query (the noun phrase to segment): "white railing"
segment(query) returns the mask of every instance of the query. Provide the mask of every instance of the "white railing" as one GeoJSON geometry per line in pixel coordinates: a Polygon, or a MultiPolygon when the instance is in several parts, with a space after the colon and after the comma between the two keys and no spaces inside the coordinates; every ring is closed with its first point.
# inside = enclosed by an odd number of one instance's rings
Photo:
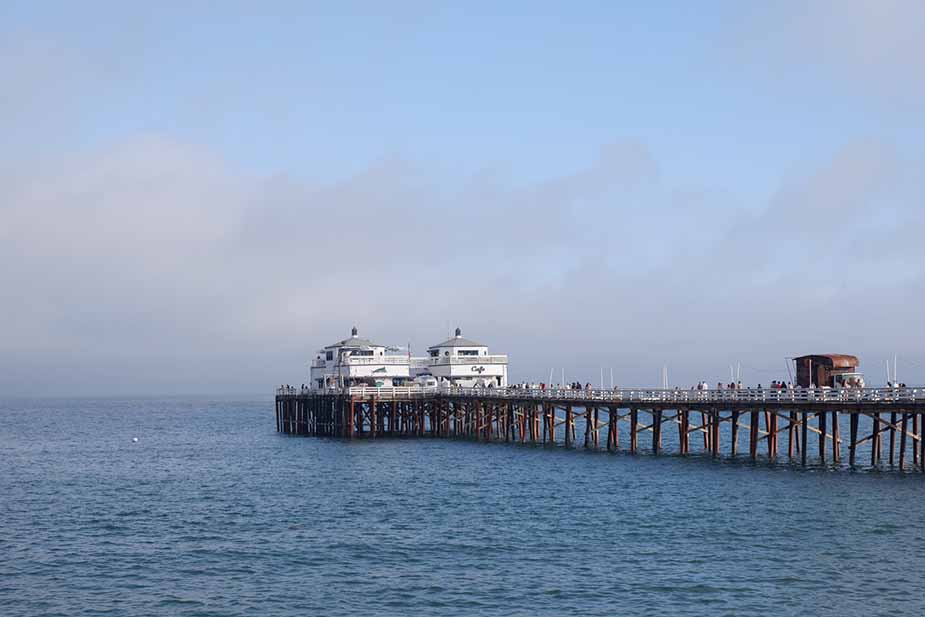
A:
{"type": "Polygon", "coordinates": [[[418,385],[392,387],[372,387],[360,386],[314,390],[286,387],[276,389],[279,395],[310,394],[346,394],[365,398],[374,397],[385,398],[418,395],[440,395],[521,399],[569,400],[592,402],[641,403],[714,403],[718,404],[759,402],[771,404],[778,403],[864,403],[893,404],[925,402],[925,387],[844,389],[817,388],[708,390],[652,389],[622,389],[610,390],[576,389],[550,389],[511,387],[503,388],[470,388],[446,386],[426,387],[418,385]]]}
{"type": "MultiPolygon", "coordinates": [[[[407,356],[358,356],[343,358],[339,363],[335,362],[333,367],[344,366],[358,366],[381,365],[408,365],[409,361],[407,356]]],[[[311,363],[311,368],[325,368],[327,363],[323,360],[316,360],[311,363]]]]}
{"type": "Polygon", "coordinates": [[[720,404],[737,402],[748,403],[758,402],[775,403],[832,403],[836,402],[857,403],[880,403],[925,402],[925,388],[821,388],[759,389],[754,388],[719,390],[639,389],[619,389],[613,390],[517,388],[462,388],[453,390],[453,396],[487,396],[508,398],[561,399],[588,401],[639,402],[716,403],[720,404]]]}
{"type": "MultiPolygon", "coordinates": [[[[426,368],[432,366],[450,365],[507,364],[509,358],[505,355],[488,355],[486,356],[454,356],[434,358],[426,357],[414,357],[410,359],[406,356],[360,356],[343,358],[338,365],[336,362],[333,366],[381,365],[408,365],[413,368],[426,368]]],[[[311,364],[311,368],[326,368],[325,360],[314,359],[311,364]]]]}
{"type": "Polygon", "coordinates": [[[484,356],[448,356],[437,358],[431,358],[430,366],[451,365],[504,364],[508,363],[507,355],[486,355],[484,356]]]}
{"type": "Polygon", "coordinates": [[[348,365],[409,365],[409,360],[407,356],[360,356],[356,357],[348,357],[343,359],[341,364],[348,365]]]}

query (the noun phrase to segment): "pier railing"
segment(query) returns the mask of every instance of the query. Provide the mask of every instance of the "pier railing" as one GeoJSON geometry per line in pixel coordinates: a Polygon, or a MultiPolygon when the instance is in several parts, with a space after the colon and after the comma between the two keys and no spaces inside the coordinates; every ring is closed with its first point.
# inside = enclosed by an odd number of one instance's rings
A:
{"type": "Polygon", "coordinates": [[[355,387],[314,390],[286,387],[276,389],[278,395],[317,394],[339,394],[367,398],[397,398],[440,395],[458,397],[565,400],[625,403],[715,403],[719,404],[767,402],[792,403],[908,403],[925,402],[925,387],[901,388],[811,388],[761,389],[754,388],[699,390],[663,389],[561,389],[512,387],[502,388],[470,388],[441,386],[429,387],[414,385],[393,387],[355,387]]]}
{"type": "Polygon", "coordinates": [[[925,401],[925,388],[846,388],[736,389],[692,390],[670,389],[617,389],[613,390],[581,389],[499,388],[459,388],[452,391],[455,396],[550,399],[641,403],[661,402],[696,403],[765,402],[815,403],[846,402],[868,403],[925,401]]]}
{"type": "Polygon", "coordinates": [[[455,365],[504,364],[508,363],[507,355],[483,355],[481,356],[448,356],[437,358],[430,358],[429,366],[455,365]]]}

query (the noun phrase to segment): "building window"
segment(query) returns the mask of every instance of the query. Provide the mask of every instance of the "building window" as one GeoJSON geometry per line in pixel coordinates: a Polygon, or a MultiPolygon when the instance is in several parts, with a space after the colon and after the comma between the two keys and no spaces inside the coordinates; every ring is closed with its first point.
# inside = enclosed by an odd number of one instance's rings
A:
{"type": "Polygon", "coordinates": [[[430,350],[429,355],[430,353],[430,357],[435,358],[439,357],[439,351],[437,350],[430,350]]]}
{"type": "Polygon", "coordinates": [[[333,351],[327,351],[326,354],[326,360],[328,361],[332,361],[333,359],[333,351]]]}
{"type": "Polygon", "coordinates": [[[369,350],[357,350],[350,353],[351,356],[356,357],[368,357],[373,356],[373,351],[369,350]]]}
{"type": "Polygon", "coordinates": [[[478,356],[479,354],[478,350],[458,350],[456,355],[463,356],[478,356]]]}

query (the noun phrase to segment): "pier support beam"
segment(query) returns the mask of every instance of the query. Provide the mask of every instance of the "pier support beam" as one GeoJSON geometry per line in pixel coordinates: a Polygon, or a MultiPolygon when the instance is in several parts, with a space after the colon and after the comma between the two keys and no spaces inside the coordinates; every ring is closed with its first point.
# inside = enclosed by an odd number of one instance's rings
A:
{"type": "Polygon", "coordinates": [[[630,413],[630,450],[631,454],[636,454],[638,445],[638,412],[636,408],[631,408],[630,413]]]}
{"type": "Polygon", "coordinates": [[[738,446],[739,418],[740,413],[736,410],[733,410],[731,416],[731,427],[730,456],[734,457],[737,456],[738,446]]]}
{"type": "Polygon", "coordinates": [[[653,433],[652,442],[653,453],[657,455],[660,453],[662,442],[661,436],[662,418],[662,410],[652,410],[653,433]]]}
{"type": "Polygon", "coordinates": [[[890,415],[889,442],[889,465],[893,467],[895,456],[895,448],[896,434],[897,414],[893,411],[890,415]]]}
{"type": "Polygon", "coordinates": [[[826,412],[816,413],[819,432],[819,455],[821,463],[825,465],[826,459],[827,430],[826,423],[826,412]]]}
{"type": "MultiPolygon", "coordinates": [[[[918,436],[918,440],[925,442],[925,440],[921,440],[921,436],[919,432],[919,414],[912,414],[912,431],[913,435],[918,436]]],[[[914,437],[911,444],[912,448],[913,458],[913,467],[917,466],[919,462],[919,449],[914,437]]]]}
{"type": "Polygon", "coordinates": [[[750,414],[750,429],[749,452],[750,457],[753,461],[757,459],[758,445],[759,421],[759,411],[752,411],[750,414]]]}
{"type": "Polygon", "coordinates": [[[616,452],[619,448],[619,428],[618,424],[619,420],[619,413],[617,408],[613,407],[608,407],[608,450],[616,452]]]}
{"type": "Polygon", "coordinates": [[[592,438],[592,412],[590,407],[586,406],[585,409],[585,420],[584,443],[584,448],[589,449],[591,444],[592,438]]]}
{"type": "Polygon", "coordinates": [[[801,412],[801,464],[806,467],[807,461],[807,456],[809,448],[808,440],[809,413],[805,410],[801,412]]]}
{"type": "Polygon", "coordinates": [[[572,434],[573,414],[573,410],[571,405],[566,405],[565,424],[565,447],[569,449],[572,445],[572,434]]]}
{"type": "Polygon", "coordinates": [[[856,463],[856,456],[859,419],[859,415],[856,413],[852,413],[849,418],[849,466],[854,467],[856,463]]]}
{"type": "Polygon", "coordinates": [[[871,466],[876,467],[880,459],[880,447],[881,437],[880,414],[877,413],[872,414],[873,426],[872,438],[871,457],[871,466]]]}

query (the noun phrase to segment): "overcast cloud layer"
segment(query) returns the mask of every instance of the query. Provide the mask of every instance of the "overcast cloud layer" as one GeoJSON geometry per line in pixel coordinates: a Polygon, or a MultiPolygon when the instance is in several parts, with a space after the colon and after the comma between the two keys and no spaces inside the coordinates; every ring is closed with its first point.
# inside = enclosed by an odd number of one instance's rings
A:
{"type": "MultiPolygon", "coordinates": [[[[751,189],[731,172],[727,185],[676,164],[676,155],[645,134],[599,127],[597,141],[568,146],[584,153],[534,171],[500,165],[494,153],[467,147],[440,161],[407,140],[353,167],[306,169],[331,146],[322,141],[306,143],[306,163],[250,160],[229,144],[143,123],[123,127],[93,101],[147,91],[140,60],[114,62],[122,41],[95,50],[74,43],[65,31],[33,25],[9,29],[0,56],[0,128],[8,137],[0,153],[0,395],[270,391],[274,384],[306,382],[306,364],[315,349],[347,335],[352,324],[373,339],[423,350],[459,324],[467,335],[511,356],[511,379],[547,380],[550,369],[596,384],[602,367],[622,385],[654,385],[666,364],[673,384],[728,379],[730,363],[739,362],[751,383],[787,377],[783,358],[804,353],[857,353],[874,382],[883,381],[883,361],[897,353],[903,381],[925,382],[921,308],[925,302],[925,158],[895,132],[845,124],[840,134],[801,142],[802,128],[792,127],[792,150],[763,172],[771,185],[751,189]]],[[[917,2],[818,2],[805,12],[792,5],[759,15],[736,14],[704,48],[704,61],[733,76],[757,73],[769,96],[791,99],[791,71],[817,83],[828,96],[805,100],[822,116],[842,98],[865,101],[890,124],[904,113],[913,142],[921,135],[922,81],[911,77],[924,54],[925,9],[917,2]]],[[[555,153],[562,145],[538,126],[523,148],[555,153]]],[[[755,158],[761,145],[742,140],[728,158],[755,158]]],[[[202,113],[203,123],[222,106],[212,101],[202,113]]],[[[663,119],[682,135],[687,127],[675,117],[663,119]]],[[[698,150],[694,136],[678,141],[698,150]]]]}

